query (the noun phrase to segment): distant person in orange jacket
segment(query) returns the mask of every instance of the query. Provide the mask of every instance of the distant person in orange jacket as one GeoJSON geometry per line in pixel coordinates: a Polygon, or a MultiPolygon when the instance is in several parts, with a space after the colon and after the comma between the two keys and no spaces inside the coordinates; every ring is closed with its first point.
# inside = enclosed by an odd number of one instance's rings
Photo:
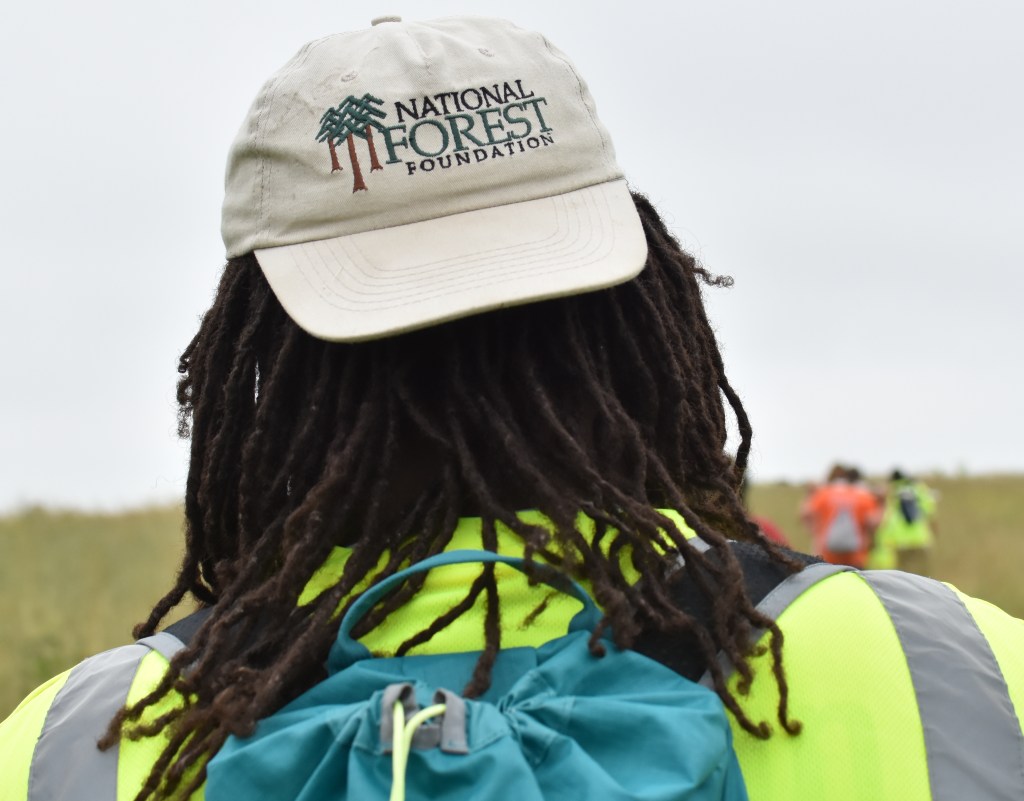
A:
{"type": "Polygon", "coordinates": [[[836,465],[831,469],[826,483],[812,490],[801,506],[801,520],[811,531],[814,552],[828,562],[864,568],[873,543],[874,534],[882,512],[875,494],[860,483],[851,482],[851,475],[858,475],[855,469],[836,465]]]}

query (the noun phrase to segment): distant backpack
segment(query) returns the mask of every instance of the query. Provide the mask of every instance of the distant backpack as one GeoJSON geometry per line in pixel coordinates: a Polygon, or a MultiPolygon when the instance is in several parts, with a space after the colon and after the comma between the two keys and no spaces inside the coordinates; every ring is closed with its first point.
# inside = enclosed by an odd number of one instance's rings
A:
{"type": "Polygon", "coordinates": [[[859,551],[862,546],[862,533],[861,528],[854,516],[852,509],[847,506],[842,506],[836,513],[828,525],[824,539],[825,549],[835,554],[847,554],[859,551]]]}
{"type": "Polygon", "coordinates": [[[464,699],[456,692],[471,676],[480,652],[375,659],[351,634],[353,627],[378,601],[411,575],[449,564],[500,562],[524,570],[522,560],[483,551],[452,551],[427,559],[380,582],[362,594],[345,615],[327,663],[329,677],[260,723],[250,738],[230,738],[208,765],[206,801],[289,801],[296,799],[322,801],[492,801],[746,801],[747,797],[722,703],[714,693],[635,651],[621,650],[605,639],[606,656],[592,656],[587,643],[602,615],[583,588],[552,573],[543,580],[584,604],[565,635],[536,648],[501,649],[493,669],[491,688],[480,698],[464,699]]]}
{"type": "Polygon", "coordinates": [[[897,492],[897,499],[901,515],[907,524],[912,524],[918,521],[922,516],[921,506],[916,492],[913,487],[907,486],[903,486],[897,492]]]}

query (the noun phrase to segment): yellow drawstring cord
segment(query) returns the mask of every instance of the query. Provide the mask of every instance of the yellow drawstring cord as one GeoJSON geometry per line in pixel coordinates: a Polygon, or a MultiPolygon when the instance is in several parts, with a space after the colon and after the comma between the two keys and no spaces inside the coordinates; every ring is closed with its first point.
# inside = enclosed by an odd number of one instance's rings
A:
{"type": "Polygon", "coordinates": [[[423,709],[411,717],[407,724],[405,720],[403,703],[399,700],[395,702],[393,713],[393,729],[392,762],[393,770],[392,787],[389,801],[405,801],[405,781],[408,758],[416,730],[429,719],[443,713],[446,709],[446,704],[438,704],[423,709]]]}

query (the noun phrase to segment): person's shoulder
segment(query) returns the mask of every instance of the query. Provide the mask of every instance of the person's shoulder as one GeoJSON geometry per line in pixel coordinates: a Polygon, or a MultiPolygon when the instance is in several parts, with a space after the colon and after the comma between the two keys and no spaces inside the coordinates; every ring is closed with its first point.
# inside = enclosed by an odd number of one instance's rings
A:
{"type": "Polygon", "coordinates": [[[56,792],[56,785],[78,776],[91,775],[89,766],[102,760],[96,744],[117,712],[134,697],[151,688],[165,673],[171,657],[181,646],[181,641],[173,635],[163,632],[133,643],[127,644],[95,654],[41,685],[27,696],[0,726],[0,801],[21,801],[33,797],[65,797],[56,792]]]}
{"type": "Polygon", "coordinates": [[[0,801],[21,801],[38,796],[51,797],[53,793],[40,795],[40,783],[49,784],[76,764],[80,756],[96,751],[96,743],[113,714],[101,721],[98,711],[100,699],[116,697],[123,701],[131,684],[116,667],[140,648],[133,645],[125,645],[92,656],[45,682],[30,693],[0,725],[0,774],[4,779],[0,784],[0,801]],[[51,760],[59,769],[39,771],[51,760]]]}
{"type": "Polygon", "coordinates": [[[845,621],[875,619],[874,627],[894,635],[893,643],[913,661],[937,670],[958,668],[966,675],[982,676],[983,668],[1011,697],[1018,716],[1024,719],[1024,622],[991,603],[971,596],[940,580],[896,570],[869,570],[847,572],[844,578],[831,582],[836,592],[820,592],[804,606],[804,613],[845,621]]]}
{"type": "MultiPolygon", "coordinates": [[[[791,569],[768,554],[760,545],[730,540],[728,547],[736,559],[742,572],[745,591],[752,605],[759,605],[791,575],[791,569]]],[[[698,680],[706,668],[697,643],[686,636],[668,635],[651,627],[642,631],[633,645],[634,649],[668,666],[682,675],[693,680],[698,680]]],[[[685,571],[680,571],[670,587],[671,598],[674,604],[707,630],[713,627],[711,603],[685,571]]],[[[805,565],[821,564],[820,558],[782,548],[789,556],[805,565]]],[[[723,557],[712,548],[705,553],[708,558],[717,562],[723,557]]]]}
{"type": "Polygon", "coordinates": [[[23,801],[29,797],[29,773],[33,756],[53,700],[66,682],[72,670],[68,670],[41,685],[26,697],[4,721],[0,722],[0,778],[0,801],[23,801]]]}
{"type": "Polygon", "coordinates": [[[1024,620],[1017,618],[996,605],[982,599],[970,596],[949,585],[950,589],[964,606],[989,645],[1013,697],[1019,717],[1024,721],[1024,620]]]}
{"type": "Polygon", "coordinates": [[[178,638],[163,632],[139,641],[118,646],[88,657],[69,669],[45,682],[30,693],[0,725],[0,744],[15,729],[22,730],[30,723],[42,727],[44,718],[55,717],[53,709],[58,703],[67,706],[62,715],[78,714],[93,707],[92,703],[80,704],[81,699],[92,701],[118,688],[125,687],[120,699],[123,704],[126,693],[145,659],[151,655],[158,670],[163,671],[173,655],[182,645],[178,638]],[[74,702],[68,703],[68,698],[75,698],[74,702]]]}
{"type": "MultiPolygon", "coordinates": [[[[784,636],[782,654],[792,715],[804,725],[799,738],[772,737],[767,744],[734,727],[734,741],[745,773],[758,777],[752,785],[773,787],[789,797],[883,798],[928,797],[929,783],[938,775],[939,786],[968,787],[963,797],[977,797],[982,788],[1000,788],[992,797],[1019,798],[1022,787],[1021,721],[1024,717],[1024,623],[994,606],[967,596],[941,581],[892,570],[827,570],[838,566],[813,565],[789,577],[760,609],[775,620],[784,636]],[[829,793],[827,780],[839,776],[850,777],[841,791],[829,793]],[[881,792],[878,776],[898,777],[886,786],[903,787],[903,792],[881,792]],[[941,755],[960,753],[963,759],[949,760],[941,755]]],[[[752,717],[769,719],[781,701],[773,685],[758,678],[753,682],[745,711],[752,717]]],[[[757,677],[768,674],[773,662],[766,632],[750,663],[757,677]]]]}

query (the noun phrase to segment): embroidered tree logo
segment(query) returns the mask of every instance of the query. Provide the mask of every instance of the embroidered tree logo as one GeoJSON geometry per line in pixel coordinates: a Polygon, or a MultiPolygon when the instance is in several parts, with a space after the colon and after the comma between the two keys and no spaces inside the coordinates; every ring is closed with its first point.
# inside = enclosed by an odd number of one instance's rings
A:
{"type": "Polygon", "coordinates": [[[386,117],[386,113],[376,107],[383,105],[383,100],[366,93],[360,99],[350,95],[336,107],[329,108],[321,118],[321,127],[316,137],[317,141],[328,143],[330,152],[332,172],[342,170],[336,147],[346,141],[353,174],[353,192],[367,189],[360,167],[355,148],[354,137],[358,137],[367,141],[371,163],[371,172],[383,169],[377,155],[372,134],[373,127],[382,130],[383,126],[377,121],[386,117]]]}

